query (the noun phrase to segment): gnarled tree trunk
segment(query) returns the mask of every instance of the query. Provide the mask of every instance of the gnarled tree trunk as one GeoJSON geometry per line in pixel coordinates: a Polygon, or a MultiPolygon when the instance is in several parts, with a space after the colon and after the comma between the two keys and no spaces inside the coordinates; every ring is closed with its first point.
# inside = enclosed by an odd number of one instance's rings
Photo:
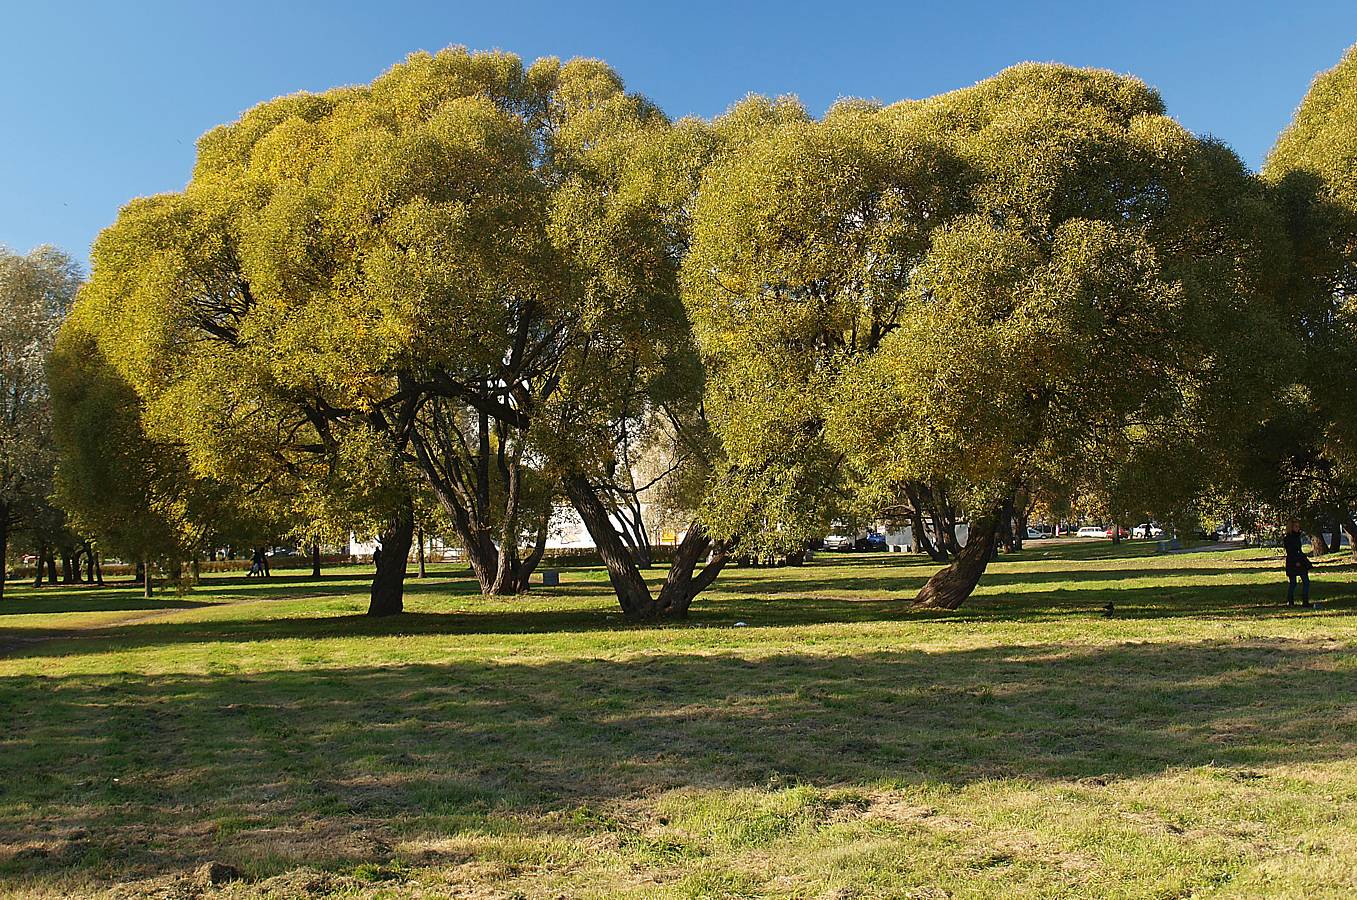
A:
{"type": "Polygon", "coordinates": [[[376,572],[372,583],[368,616],[394,615],[403,612],[403,590],[409,553],[414,536],[414,520],[412,503],[407,499],[393,514],[379,538],[381,552],[376,555],[376,572]]]}
{"type": "Polygon", "coordinates": [[[653,597],[625,541],[618,535],[597,492],[584,475],[576,474],[563,479],[565,490],[588,530],[608,571],[610,580],[624,613],[629,619],[644,620],[686,617],[692,600],[714,581],[727,560],[726,547],[716,547],[707,565],[699,572],[696,567],[700,559],[712,549],[712,541],[698,522],[691,524],[684,539],[675,550],[673,562],[658,594],[653,597]]]}
{"type": "Polygon", "coordinates": [[[985,571],[995,549],[997,533],[1003,509],[1003,505],[997,505],[970,522],[967,541],[951,564],[934,574],[918,593],[914,601],[914,607],[954,610],[958,608],[971,594],[985,571]]]}
{"type": "Polygon", "coordinates": [[[648,588],[629,550],[612,526],[606,509],[586,477],[581,474],[572,474],[562,480],[565,491],[595,542],[596,547],[609,574],[610,581],[625,615],[637,618],[652,618],[655,614],[654,604],[648,588]]]}

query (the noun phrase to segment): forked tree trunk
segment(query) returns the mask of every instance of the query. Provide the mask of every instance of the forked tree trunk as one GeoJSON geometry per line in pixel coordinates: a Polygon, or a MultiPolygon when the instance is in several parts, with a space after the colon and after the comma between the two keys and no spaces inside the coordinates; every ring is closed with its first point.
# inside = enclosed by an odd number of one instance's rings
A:
{"type": "Polygon", "coordinates": [[[686,618],[692,601],[712,584],[728,560],[728,549],[723,545],[714,546],[700,522],[693,522],[675,551],[666,579],[656,600],[656,615],[667,618],[686,618]],[[697,573],[697,564],[710,550],[710,557],[701,571],[697,573]]]}
{"type": "Polygon", "coordinates": [[[692,600],[713,582],[727,561],[727,548],[718,547],[705,567],[698,573],[696,566],[713,545],[700,523],[695,522],[690,525],[683,541],[675,548],[673,562],[657,596],[652,595],[628,547],[612,525],[606,508],[585,476],[576,474],[564,478],[565,491],[592,537],[609,574],[610,581],[625,615],[630,619],[643,620],[686,617],[692,600]]]}
{"type": "Polygon", "coordinates": [[[934,574],[917,594],[913,605],[918,608],[957,609],[971,594],[985,571],[994,551],[1002,506],[996,506],[970,524],[967,541],[951,564],[934,574]]]}
{"type": "Polygon", "coordinates": [[[573,474],[563,480],[565,491],[593,539],[609,575],[609,579],[625,615],[634,618],[653,618],[656,614],[655,604],[629,550],[613,528],[604,506],[585,475],[573,474]]]}
{"type": "Polygon", "coordinates": [[[388,521],[386,527],[379,537],[380,553],[376,555],[376,569],[371,588],[369,608],[367,614],[371,616],[385,616],[403,613],[403,590],[408,560],[414,533],[413,505],[406,499],[388,521]]]}
{"type": "Polygon", "coordinates": [[[517,593],[523,593],[528,591],[531,574],[539,565],[544,555],[548,533],[548,522],[545,517],[539,528],[534,545],[528,556],[521,564],[516,587],[517,593]]]}

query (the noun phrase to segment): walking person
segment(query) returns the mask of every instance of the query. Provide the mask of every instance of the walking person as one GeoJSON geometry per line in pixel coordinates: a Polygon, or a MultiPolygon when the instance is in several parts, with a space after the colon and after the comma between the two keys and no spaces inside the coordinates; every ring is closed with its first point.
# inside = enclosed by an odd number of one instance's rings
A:
{"type": "Polygon", "coordinates": [[[246,577],[264,577],[265,573],[264,568],[265,564],[263,550],[260,548],[256,548],[253,554],[250,569],[246,577]]]}
{"type": "Polygon", "coordinates": [[[1302,585],[1302,606],[1308,608],[1310,604],[1309,598],[1310,586],[1308,573],[1311,567],[1311,560],[1302,550],[1304,538],[1299,520],[1292,519],[1288,525],[1288,531],[1282,542],[1285,550],[1285,571],[1289,582],[1287,606],[1294,606],[1296,585],[1298,577],[1302,585]]]}

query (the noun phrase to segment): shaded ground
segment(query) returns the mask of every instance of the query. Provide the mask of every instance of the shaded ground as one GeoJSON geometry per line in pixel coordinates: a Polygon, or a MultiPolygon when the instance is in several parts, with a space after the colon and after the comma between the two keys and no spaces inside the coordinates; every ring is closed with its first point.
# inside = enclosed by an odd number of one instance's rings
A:
{"type": "Polygon", "coordinates": [[[784,897],[1345,895],[1357,885],[1357,572],[1338,562],[1316,569],[1317,612],[1280,608],[1276,555],[1258,549],[1166,558],[1139,545],[1038,547],[996,565],[973,603],[954,613],[910,614],[906,601],[932,567],[902,555],[838,556],[801,569],[734,569],[683,626],[624,627],[596,571],[569,571],[564,585],[517,600],[485,600],[449,571],[412,585],[408,616],[370,622],[360,571],[316,581],[218,578],[187,597],[143,602],[123,591],[20,593],[0,629],[12,650],[0,662],[0,752],[15,778],[0,781],[0,889],[23,895],[240,896],[779,896],[784,897]],[[245,879],[209,890],[186,875],[209,859],[239,867],[245,879]]]}

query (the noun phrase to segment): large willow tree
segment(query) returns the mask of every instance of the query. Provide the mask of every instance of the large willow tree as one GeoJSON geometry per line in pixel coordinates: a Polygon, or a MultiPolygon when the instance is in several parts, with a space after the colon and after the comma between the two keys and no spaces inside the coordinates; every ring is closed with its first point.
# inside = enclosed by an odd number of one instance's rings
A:
{"type": "Polygon", "coordinates": [[[992,554],[997,530],[1016,494],[1054,476],[1069,484],[1108,484],[1111,466],[1135,465],[1167,441],[1191,457],[1205,435],[1228,435],[1245,412],[1254,380],[1275,351],[1276,327],[1269,292],[1285,242],[1259,186],[1228,149],[1190,134],[1166,115],[1158,94],[1135,79],[1052,65],[1023,65],[965,90],[882,109],[858,102],[840,104],[819,123],[802,118],[757,132],[714,164],[701,184],[684,278],[687,299],[713,382],[708,391],[732,464],[744,472],[772,472],[771,507],[786,509],[786,486],[804,487],[795,469],[840,473],[823,481],[825,495],[863,489],[879,504],[903,495],[902,505],[919,507],[918,491],[941,492],[968,514],[969,540],[915,598],[919,605],[955,608],[971,593],[992,554]]]}
{"type": "Polygon", "coordinates": [[[1357,363],[1357,112],[1357,50],[1354,46],[1334,68],[1317,76],[1287,129],[1280,136],[1261,173],[1283,209],[1295,248],[1296,261],[1283,293],[1285,318],[1299,352],[1291,356],[1275,411],[1252,438],[1240,472],[1242,485],[1253,498],[1276,508],[1281,514],[1299,516],[1312,531],[1316,550],[1323,552],[1322,532],[1332,531],[1334,550],[1341,530],[1348,531],[1357,554],[1357,382],[1352,375],[1357,363]]]}
{"type": "Polygon", "coordinates": [[[669,122],[646,99],[626,92],[615,72],[597,61],[543,59],[526,68],[515,55],[454,50],[415,55],[366,86],[273,99],[202,138],[192,180],[184,192],[135,201],[98,240],[86,303],[97,309],[99,346],[142,398],[149,430],[185,442],[195,471],[251,486],[370,481],[390,487],[371,493],[390,513],[371,604],[373,613],[398,612],[412,522],[406,472],[425,481],[448,517],[486,594],[524,590],[545,538],[542,480],[561,481],[595,534],[628,613],[652,614],[651,598],[600,509],[598,476],[618,422],[692,391],[686,327],[674,280],[681,237],[669,152],[669,122]]]}

